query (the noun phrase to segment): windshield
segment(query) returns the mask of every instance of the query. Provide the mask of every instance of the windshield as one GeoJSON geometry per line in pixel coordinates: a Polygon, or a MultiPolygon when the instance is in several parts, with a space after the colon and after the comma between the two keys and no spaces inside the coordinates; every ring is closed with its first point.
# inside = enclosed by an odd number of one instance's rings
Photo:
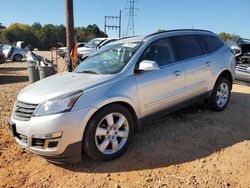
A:
{"type": "Polygon", "coordinates": [[[109,45],[104,47],[95,54],[91,56],[80,64],[75,70],[74,72],[82,73],[101,74],[115,74],[121,71],[132,57],[137,50],[140,46],[142,42],[132,42],[130,43],[124,43],[109,45]]]}
{"type": "Polygon", "coordinates": [[[92,39],[92,40],[88,42],[85,46],[85,47],[90,48],[96,48],[99,43],[104,40],[106,39],[92,39]]]}

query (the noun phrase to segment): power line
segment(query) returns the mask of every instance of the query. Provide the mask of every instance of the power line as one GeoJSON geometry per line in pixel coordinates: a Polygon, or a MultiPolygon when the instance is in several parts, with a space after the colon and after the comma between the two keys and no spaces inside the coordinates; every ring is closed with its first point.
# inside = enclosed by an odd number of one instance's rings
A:
{"type": "Polygon", "coordinates": [[[129,2],[129,7],[126,9],[129,9],[129,12],[128,17],[129,15],[128,22],[126,36],[128,36],[132,34],[134,37],[135,33],[135,24],[134,19],[136,15],[135,12],[136,8],[137,10],[136,6],[137,0],[127,0],[128,4],[129,2]]]}

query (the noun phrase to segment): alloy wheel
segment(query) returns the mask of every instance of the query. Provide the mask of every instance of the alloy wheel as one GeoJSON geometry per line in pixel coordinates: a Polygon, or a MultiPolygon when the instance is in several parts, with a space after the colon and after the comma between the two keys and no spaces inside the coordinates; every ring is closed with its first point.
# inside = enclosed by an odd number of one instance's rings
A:
{"type": "Polygon", "coordinates": [[[113,154],[120,150],[125,144],[127,140],[129,133],[129,128],[128,121],[125,116],[120,113],[111,113],[107,115],[100,121],[100,122],[97,127],[95,135],[95,141],[96,145],[99,150],[100,151],[105,154],[113,154]]]}
{"type": "Polygon", "coordinates": [[[229,88],[227,84],[228,83],[222,82],[218,88],[216,95],[216,100],[217,104],[219,107],[223,107],[227,104],[229,97],[229,88]]]}

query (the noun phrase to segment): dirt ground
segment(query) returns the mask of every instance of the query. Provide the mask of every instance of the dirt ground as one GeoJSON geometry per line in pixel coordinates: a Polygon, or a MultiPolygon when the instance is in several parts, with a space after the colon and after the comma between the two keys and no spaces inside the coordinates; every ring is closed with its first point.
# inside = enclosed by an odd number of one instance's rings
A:
{"type": "Polygon", "coordinates": [[[66,165],[58,165],[52,164],[41,158],[31,153],[24,151],[19,147],[11,136],[7,126],[6,119],[10,116],[13,104],[20,90],[28,85],[28,78],[25,63],[10,63],[0,64],[0,177],[0,187],[117,187],[212,187],[237,187],[250,188],[250,86],[239,84],[234,84],[230,103],[226,110],[220,113],[207,110],[203,104],[198,104],[152,122],[145,126],[144,132],[136,134],[128,150],[123,156],[116,160],[109,162],[96,162],[84,154],[82,163],[66,165]]]}

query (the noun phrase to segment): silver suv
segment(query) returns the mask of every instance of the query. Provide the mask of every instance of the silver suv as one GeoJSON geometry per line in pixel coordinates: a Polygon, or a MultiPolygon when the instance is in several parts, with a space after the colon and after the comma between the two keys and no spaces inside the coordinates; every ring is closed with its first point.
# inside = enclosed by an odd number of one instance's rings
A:
{"type": "Polygon", "coordinates": [[[45,79],[31,85],[22,90],[18,96],[9,122],[9,126],[17,142],[26,149],[54,162],[76,162],[81,160],[82,153],[86,152],[91,157],[98,160],[111,160],[121,155],[127,148],[135,132],[141,131],[144,120],[154,114],[165,114],[194,102],[204,100],[210,108],[216,111],[223,111],[228,104],[235,72],[235,57],[229,47],[214,33],[201,30],[173,30],[168,32],[155,33],[147,36],[127,38],[109,44],[102,48],[79,65],[72,73],[66,72],[45,79]]]}

